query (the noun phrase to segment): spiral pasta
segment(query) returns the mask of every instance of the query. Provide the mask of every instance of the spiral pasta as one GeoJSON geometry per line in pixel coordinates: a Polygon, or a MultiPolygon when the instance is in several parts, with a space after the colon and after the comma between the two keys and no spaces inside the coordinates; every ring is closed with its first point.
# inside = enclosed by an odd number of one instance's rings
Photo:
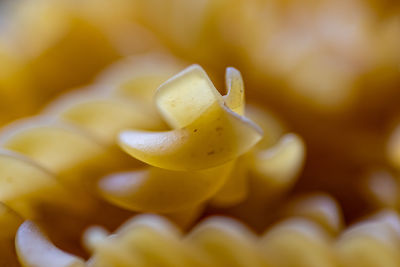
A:
{"type": "Polygon", "coordinates": [[[0,127],[0,160],[0,266],[22,267],[235,266],[303,266],[352,267],[399,266],[400,201],[399,196],[400,137],[399,122],[400,5],[393,0],[245,0],[186,1],[178,0],[58,0],[1,0],[0,5],[0,127]]]}
{"type": "MultiPolygon", "coordinates": [[[[248,151],[261,137],[261,130],[251,122],[235,114],[243,114],[243,83],[238,71],[230,68],[227,73],[228,94],[222,98],[211,83],[203,70],[197,66],[191,67],[175,77],[181,79],[182,89],[172,84],[176,81],[171,80],[159,89],[158,94],[162,92],[164,86],[172,86],[171,95],[165,98],[174,101],[183,95],[172,90],[184,90],[192,81],[192,74],[198,79],[198,89],[187,92],[185,103],[203,90],[214,90],[203,103],[197,102],[199,112],[204,117],[187,131],[192,134],[213,130],[197,141],[190,145],[182,153],[191,153],[212,135],[220,138],[210,143],[209,149],[232,149],[239,140],[246,146],[219,156],[221,160],[208,160],[210,153],[199,153],[200,157],[194,160],[180,163],[186,170],[165,169],[151,166],[125,173],[115,173],[119,169],[139,167],[141,163],[128,157],[117,149],[115,140],[119,131],[129,128],[153,130],[162,130],[167,128],[156,108],[160,109],[171,125],[177,124],[179,129],[185,129],[184,125],[178,125],[186,118],[178,119],[165,103],[154,107],[149,97],[156,88],[153,82],[148,84],[148,92],[143,91],[143,85],[147,84],[145,78],[164,77],[175,65],[169,61],[165,61],[165,69],[161,68],[159,74],[153,71],[150,76],[144,70],[142,75],[125,77],[104,79],[99,85],[85,91],[70,94],[60,99],[44,111],[43,115],[11,124],[2,132],[1,143],[3,147],[14,152],[5,152],[1,160],[3,177],[13,177],[3,181],[3,192],[1,201],[28,219],[41,220],[51,211],[57,216],[77,216],[81,218],[93,216],[103,204],[97,195],[96,187],[98,182],[100,195],[112,203],[132,211],[157,212],[162,213],[183,226],[198,216],[207,200],[218,206],[230,206],[244,199],[249,193],[249,189],[241,186],[249,179],[249,171],[255,169],[254,177],[267,187],[275,180],[282,184],[277,187],[289,188],[301,167],[304,156],[304,149],[301,139],[294,135],[288,135],[275,147],[261,142],[255,151],[242,156],[243,160],[235,162],[234,158],[248,151]],[[193,170],[192,164],[203,160],[207,163],[193,170]],[[25,186],[27,174],[36,187],[25,186]],[[223,138],[219,137],[219,128],[226,130],[223,138]],[[134,96],[133,100],[121,98],[124,94],[134,96]],[[279,166],[280,161],[289,161],[291,165],[279,166]],[[251,166],[252,158],[256,158],[259,165],[251,166]],[[235,176],[238,168],[243,169],[240,177],[235,176]],[[216,120],[215,126],[208,124],[208,120],[216,120]],[[99,180],[101,174],[114,173],[99,180]],[[52,211],[61,206],[63,211],[52,211]],[[229,142],[224,145],[221,141],[229,142]],[[141,102],[134,101],[141,98],[141,102]]],[[[164,56],[148,55],[146,60],[150,66],[155,57],[160,64],[164,56]]],[[[72,226],[69,231],[78,233],[83,225],[72,226]]],[[[111,208],[110,214],[120,214],[120,210],[111,208]]],[[[123,67],[135,69],[135,63],[123,67]]],[[[267,128],[270,136],[278,135],[267,128]]],[[[272,121],[264,120],[263,125],[269,125],[272,121]]],[[[124,142],[122,132],[120,143],[124,142]]],[[[41,225],[46,228],[48,221],[41,225]]],[[[176,160],[185,158],[185,154],[176,160]]],[[[56,239],[63,239],[62,234],[56,239]]]]}
{"type": "MultiPolygon", "coordinates": [[[[338,224],[336,219],[341,217],[340,210],[328,208],[332,205],[337,205],[333,199],[323,195],[313,195],[296,201],[298,207],[312,200],[321,208],[313,209],[326,216],[313,217],[316,213],[302,213],[303,208],[290,207],[291,215],[271,227],[261,235],[256,234],[244,225],[232,219],[221,217],[208,218],[194,227],[189,233],[184,234],[164,218],[154,215],[140,215],[135,217],[127,222],[111,235],[105,230],[100,227],[89,228],[85,234],[84,240],[94,255],[87,261],[87,266],[384,266],[397,266],[400,260],[396,252],[399,238],[398,233],[400,222],[398,214],[392,211],[386,211],[378,213],[346,229],[331,233],[326,226],[338,224]],[[296,208],[300,213],[296,214],[296,208]],[[321,217],[325,223],[321,223],[321,217]]],[[[35,226],[29,222],[22,225],[18,234],[18,239],[31,238],[30,243],[43,242],[43,236],[37,236],[35,226]],[[31,229],[28,233],[26,228],[31,229]]],[[[36,263],[35,255],[24,255],[25,259],[32,264],[36,263]]],[[[76,266],[61,264],[49,265],[51,260],[45,262],[40,266],[76,266]]],[[[73,260],[79,266],[84,266],[76,256],[73,260]]],[[[64,254],[59,258],[72,260],[70,255],[64,254]]],[[[21,251],[26,244],[17,244],[21,251]]],[[[52,254],[61,253],[57,251],[52,254]]]]}

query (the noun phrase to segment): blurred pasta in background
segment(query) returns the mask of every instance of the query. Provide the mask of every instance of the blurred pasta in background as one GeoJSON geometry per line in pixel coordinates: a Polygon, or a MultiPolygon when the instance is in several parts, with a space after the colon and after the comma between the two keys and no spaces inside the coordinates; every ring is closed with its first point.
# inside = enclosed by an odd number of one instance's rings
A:
{"type": "Polygon", "coordinates": [[[0,8],[0,266],[46,267],[215,266],[302,266],[306,267],[343,266],[400,266],[400,111],[400,4],[394,0],[115,0],[20,0],[16,1],[2,0],[0,8]]]}

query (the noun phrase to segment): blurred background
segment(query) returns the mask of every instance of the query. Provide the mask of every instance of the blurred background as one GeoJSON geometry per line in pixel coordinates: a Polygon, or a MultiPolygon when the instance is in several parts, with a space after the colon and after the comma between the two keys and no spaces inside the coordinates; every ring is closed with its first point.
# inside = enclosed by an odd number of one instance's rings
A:
{"type": "Polygon", "coordinates": [[[63,92],[89,84],[108,66],[121,59],[151,52],[165,53],[187,64],[198,63],[206,69],[219,90],[224,91],[224,72],[226,67],[232,66],[240,70],[244,78],[247,101],[269,110],[292,131],[303,137],[307,148],[307,158],[303,172],[294,187],[293,192],[325,191],[337,198],[342,205],[346,219],[350,221],[382,205],[400,207],[399,191],[400,165],[400,139],[397,127],[400,123],[400,2],[396,0],[160,0],[58,0],[12,1],[2,0],[0,7],[0,123],[4,125],[15,119],[37,113],[48,103],[63,92]]]}

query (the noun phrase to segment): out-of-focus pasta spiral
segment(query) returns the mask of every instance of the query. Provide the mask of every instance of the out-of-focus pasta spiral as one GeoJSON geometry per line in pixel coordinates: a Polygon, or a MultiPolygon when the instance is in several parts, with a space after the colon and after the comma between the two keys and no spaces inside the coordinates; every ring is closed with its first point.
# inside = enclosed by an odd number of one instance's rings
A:
{"type": "MultiPolygon", "coordinates": [[[[360,0],[345,1],[321,0],[310,0],[306,2],[295,0],[286,1],[268,0],[264,1],[244,0],[192,1],[170,0],[166,1],[116,0],[112,4],[105,0],[77,1],[22,0],[9,5],[0,41],[0,55],[7,54],[0,62],[14,65],[3,81],[8,83],[4,88],[5,93],[16,86],[11,81],[24,82],[22,94],[33,93],[27,104],[37,106],[58,92],[88,82],[95,73],[119,57],[152,50],[171,50],[180,57],[220,70],[228,63],[249,71],[246,75],[259,82],[267,82],[274,86],[255,88],[251,93],[285,101],[285,105],[305,109],[316,109],[320,112],[340,111],[361,108],[367,100],[379,106],[383,96],[393,94],[393,85],[398,82],[397,71],[400,60],[398,49],[400,42],[398,4],[390,9],[379,1],[371,0],[372,5],[360,0]],[[384,85],[375,82],[383,79],[384,85]]],[[[14,92],[6,97],[22,96],[14,92]]]]}
{"type": "MultiPolygon", "coordinates": [[[[36,1],[14,1],[2,5],[5,11],[0,14],[5,17],[1,22],[0,33],[0,97],[1,109],[0,124],[35,112],[50,100],[61,92],[87,83],[102,69],[122,56],[149,51],[158,51],[159,47],[154,36],[142,27],[134,25],[135,23],[124,20],[117,20],[118,14],[105,14],[97,5],[97,1],[88,1],[83,4],[78,1],[55,1],[40,0],[36,1]],[[133,36],[130,38],[123,38],[127,35],[133,36]]],[[[117,2],[114,6],[117,10],[117,2]]]]}
{"type": "Polygon", "coordinates": [[[37,227],[34,223],[28,221],[21,225],[17,234],[17,251],[27,266],[175,266],[398,266],[400,259],[398,255],[400,218],[396,212],[388,210],[377,213],[346,229],[342,228],[341,213],[335,201],[330,196],[315,194],[297,199],[283,208],[281,221],[271,226],[261,235],[255,233],[242,223],[226,217],[211,217],[199,223],[188,233],[184,234],[164,218],[154,215],[139,215],[128,221],[112,234],[102,227],[95,226],[88,229],[82,239],[86,247],[93,256],[85,263],[82,259],[57,249],[37,227]],[[49,252],[43,255],[43,249],[49,252]]]}

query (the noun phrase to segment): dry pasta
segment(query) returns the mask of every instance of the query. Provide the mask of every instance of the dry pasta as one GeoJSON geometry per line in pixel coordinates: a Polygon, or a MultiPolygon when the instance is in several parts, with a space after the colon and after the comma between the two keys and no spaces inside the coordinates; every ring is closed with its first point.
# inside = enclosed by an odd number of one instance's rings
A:
{"type": "MultiPolygon", "coordinates": [[[[195,226],[189,233],[184,234],[164,218],[154,215],[139,215],[130,220],[120,227],[113,235],[100,227],[89,228],[85,234],[84,238],[93,255],[87,262],[87,266],[384,266],[397,266],[400,261],[396,252],[398,244],[399,217],[397,213],[389,210],[377,214],[335,234],[331,233],[312,216],[304,215],[289,217],[272,226],[261,235],[257,235],[244,225],[232,219],[221,217],[211,217],[195,226]]],[[[79,266],[84,266],[79,258],[60,251],[52,245],[47,243],[54,252],[48,254],[49,259],[40,266],[75,266],[66,264],[62,261],[74,262],[79,266]],[[51,256],[64,253],[58,257],[60,263],[51,265],[51,256]]],[[[19,229],[17,239],[30,238],[30,242],[35,243],[48,242],[31,222],[26,222],[19,229]]],[[[19,255],[30,264],[37,262],[37,255],[26,255],[19,255]]],[[[320,197],[327,196],[318,196],[321,205],[328,203],[320,197]]],[[[330,216],[324,217],[333,224],[335,223],[330,216]]],[[[17,246],[20,251],[24,249],[18,241],[17,246]]],[[[341,217],[340,212],[336,210],[340,214],[332,214],[337,217],[341,217]]],[[[42,248],[37,244],[37,253],[42,248]]],[[[319,209],[328,213],[329,209],[319,209]]]]}
{"type": "MultiPolygon", "coordinates": [[[[216,120],[217,124],[212,127],[212,132],[219,140],[210,143],[210,149],[219,149],[220,141],[234,137],[243,142],[244,147],[227,154],[222,154],[216,163],[207,159],[210,153],[200,154],[201,157],[183,164],[185,171],[158,168],[151,166],[124,173],[115,173],[98,180],[104,174],[135,165],[139,167],[140,163],[129,158],[116,148],[116,135],[123,129],[129,128],[150,129],[168,129],[166,125],[155,111],[151,101],[138,103],[119,97],[117,87],[114,96],[100,86],[64,97],[44,111],[43,115],[14,123],[3,130],[1,141],[3,147],[14,152],[4,152],[2,171],[16,176],[9,181],[3,180],[4,192],[13,193],[9,196],[2,193],[2,201],[26,218],[42,221],[47,215],[48,210],[58,206],[61,213],[69,212],[80,218],[86,218],[101,209],[102,201],[98,199],[96,187],[98,183],[101,196],[119,206],[135,211],[160,212],[183,225],[187,225],[200,214],[205,201],[212,199],[213,205],[233,205],[248,195],[248,190],[243,190],[241,184],[247,183],[249,170],[254,169],[257,173],[256,177],[266,187],[274,180],[286,179],[279,187],[290,187],[297,174],[304,156],[304,147],[300,138],[292,134],[283,138],[282,143],[272,147],[265,145],[258,145],[256,154],[248,152],[243,158],[255,158],[262,162],[285,160],[286,157],[293,157],[293,170],[288,172],[286,166],[277,166],[260,168],[257,164],[252,167],[250,159],[236,162],[232,159],[248,151],[262,136],[262,131],[253,122],[238,116],[235,112],[243,113],[243,86],[239,72],[233,69],[228,70],[227,79],[228,93],[224,100],[213,86],[203,70],[196,65],[185,70],[176,76],[182,80],[182,91],[191,83],[192,73],[198,76],[200,88],[187,92],[188,100],[200,90],[215,90],[210,97],[212,102],[214,97],[228,104],[209,104],[207,99],[199,114],[207,114],[207,104],[211,109],[211,115],[206,115],[203,120],[216,120]],[[36,186],[24,188],[26,174],[15,172],[16,168],[21,172],[29,173],[30,179],[36,186]],[[203,161],[207,162],[197,170],[192,170],[191,164],[203,161]],[[233,174],[238,167],[244,170],[240,181],[233,174]],[[220,138],[219,128],[227,127],[224,137],[220,138]],[[242,139],[247,136],[251,137],[254,141],[242,139]],[[58,202],[52,201],[56,194],[58,202]],[[263,155],[270,150],[270,155],[263,155]],[[105,111],[108,117],[102,116],[105,111]],[[154,199],[153,194],[160,196],[154,199]],[[98,93],[99,97],[92,98],[98,93]],[[222,122],[218,122],[221,115],[222,122]],[[230,105],[234,111],[230,111],[230,105]],[[153,190],[159,188],[159,192],[153,190]]],[[[209,129],[208,125],[200,122],[187,131],[192,134],[209,129]]],[[[189,145],[183,153],[193,151],[202,141],[197,141],[197,145],[189,145]]],[[[134,94],[137,87],[133,81],[130,94],[134,94]]],[[[224,147],[229,151],[234,144],[230,141],[224,147]]],[[[144,80],[146,74],[131,79],[144,80]]],[[[171,97],[178,99],[181,94],[176,95],[173,91],[171,97]]],[[[213,135],[205,134],[202,140],[213,135]]],[[[176,118],[172,115],[167,123],[176,118]]],[[[148,60],[153,60],[154,55],[150,55],[148,60]]],[[[160,70],[160,75],[164,75],[165,70],[160,70]]],[[[148,90],[154,90],[152,83],[148,90]]],[[[81,225],[72,231],[79,231],[81,225]]],[[[111,209],[110,213],[119,212],[111,209]]]]}
{"type": "Polygon", "coordinates": [[[400,128],[399,124],[400,6],[395,0],[201,0],[197,1],[167,0],[58,0],[0,0],[0,165],[0,266],[21,267],[163,267],[209,266],[266,267],[357,267],[400,266],[399,248],[400,244],[400,128]]]}

